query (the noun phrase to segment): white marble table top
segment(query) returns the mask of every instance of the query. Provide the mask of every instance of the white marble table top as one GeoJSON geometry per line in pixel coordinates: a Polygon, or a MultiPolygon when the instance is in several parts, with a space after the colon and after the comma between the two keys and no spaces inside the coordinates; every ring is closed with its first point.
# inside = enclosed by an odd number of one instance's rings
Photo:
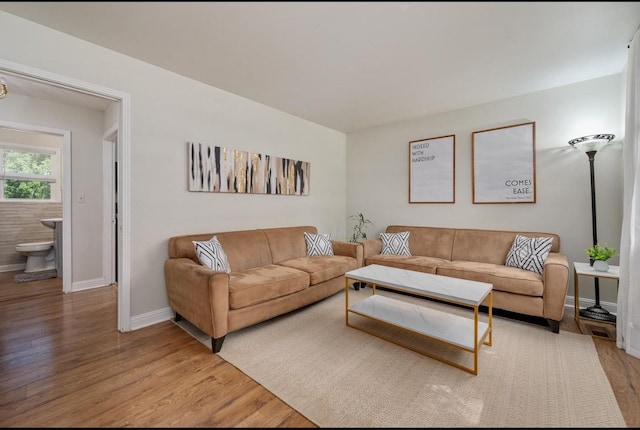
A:
{"type": "Polygon", "coordinates": [[[428,295],[433,297],[476,306],[480,305],[492,289],[492,284],[425,273],[374,264],[362,267],[345,273],[345,277],[383,286],[393,287],[406,292],[411,292],[428,295]]]}
{"type": "Polygon", "coordinates": [[[606,278],[619,279],[619,266],[609,265],[609,270],[605,272],[599,271],[594,270],[592,266],[588,263],[582,262],[574,262],[574,268],[576,274],[581,275],[597,277],[606,278]]]}

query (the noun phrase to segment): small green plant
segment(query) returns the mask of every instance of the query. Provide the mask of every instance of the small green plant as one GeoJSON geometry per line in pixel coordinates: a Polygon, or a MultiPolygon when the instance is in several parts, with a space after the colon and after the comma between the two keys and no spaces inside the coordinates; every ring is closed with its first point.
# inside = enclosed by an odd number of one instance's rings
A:
{"type": "Polygon", "coordinates": [[[368,219],[361,213],[359,213],[350,216],[349,219],[354,220],[356,223],[353,228],[352,238],[348,241],[356,243],[360,240],[366,240],[367,238],[366,232],[364,231],[367,227],[368,224],[372,224],[372,222],[368,219]]]}
{"type": "Polygon", "coordinates": [[[594,246],[586,249],[585,251],[588,256],[595,261],[606,261],[616,255],[616,249],[612,247],[605,246],[601,246],[596,243],[594,246]]]}

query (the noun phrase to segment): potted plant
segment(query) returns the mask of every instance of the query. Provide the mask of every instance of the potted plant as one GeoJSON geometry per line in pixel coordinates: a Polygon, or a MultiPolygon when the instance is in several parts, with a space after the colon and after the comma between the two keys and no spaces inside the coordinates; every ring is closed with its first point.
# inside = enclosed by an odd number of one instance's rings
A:
{"type": "Polygon", "coordinates": [[[356,222],[353,228],[352,238],[348,241],[353,243],[358,242],[361,240],[366,240],[367,238],[366,232],[364,231],[367,227],[368,224],[371,224],[371,221],[364,216],[363,213],[359,213],[352,215],[348,218],[356,222]]]}
{"type": "Polygon", "coordinates": [[[590,257],[591,263],[595,271],[603,271],[605,272],[609,270],[609,265],[607,261],[611,258],[616,255],[616,249],[612,247],[604,246],[598,245],[600,244],[596,244],[591,247],[585,250],[586,254],[590,257]]]}
{"type": "MultiPolygon", "coordinates": [[[[355,221],[351,238],[350,237],[349,242],[355,243],[368,239],[365,231],[368,225],[373,223],[368,219],[361,212],[348,217],[350,219],[355,221]]],[[[366,286],[365,282],[357,281],[353,283],[354,290],[358,290],[362,287],[366,286]]]]}

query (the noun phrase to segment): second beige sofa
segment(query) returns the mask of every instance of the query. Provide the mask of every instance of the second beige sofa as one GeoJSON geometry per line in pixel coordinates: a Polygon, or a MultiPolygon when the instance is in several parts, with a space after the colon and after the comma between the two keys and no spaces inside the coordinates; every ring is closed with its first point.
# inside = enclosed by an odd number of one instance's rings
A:
{"type": "Polygon", "coordinates": [[[560,237],[556,234],[548,233],[507,231],[391,225],[386,228],[386,233],[409,232],[409,247],[411,255],[397,255],[381,254],[382,242],[380,238],[363,241],[363,265],[376,264],[489,283],[493,284],[493,307],[521,314],[545,318],[554,333],[559,333],[559,324],[563,316],[569,280],[569,266],[567,257],[560,252],[560,237]],[[505,261],[517,234],[529,237],[552,237],[553,241],[551,249],[544,263],[542,275],[529,270],[506,266],[505,261]]]}

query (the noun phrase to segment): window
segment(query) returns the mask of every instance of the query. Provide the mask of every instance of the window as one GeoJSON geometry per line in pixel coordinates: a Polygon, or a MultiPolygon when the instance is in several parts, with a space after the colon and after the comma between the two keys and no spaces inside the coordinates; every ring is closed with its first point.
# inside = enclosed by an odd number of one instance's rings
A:
{"type": "Polygon", "coordinates": [[[60,202],[61,188],[60,150],[53,148],[40,148],[23,145],[0,143],[0,201],[27,201],[60,202]]]}

